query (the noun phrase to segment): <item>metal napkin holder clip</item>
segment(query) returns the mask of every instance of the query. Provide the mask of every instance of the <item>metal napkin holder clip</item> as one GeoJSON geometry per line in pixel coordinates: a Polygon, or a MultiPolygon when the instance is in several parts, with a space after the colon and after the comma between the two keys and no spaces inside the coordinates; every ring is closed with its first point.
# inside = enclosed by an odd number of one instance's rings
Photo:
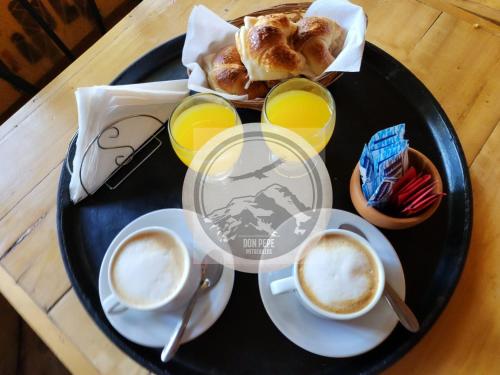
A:
{"type": "MultiPolygon", "coordinates": [[[[87,195],[94,194],[89,192],[84,183],[82,177],[83,166],[90,149],[95,145],[101,150],[115,150],[122,149],[131,151],[130,155],[122,154],[115,156],[115,163],[117,167],[107,178],[102,185],[106,185],[110,191],[117,188],[137,169],[157,151],[163,143],[157,136],[165,129],[165,122],[154,116],[147,114],[136,114],[127,116],[119,119],[106,126],[87,146],[83,154],[79,170],[79,180],[82,187],[87,195]],[[111,139],[115,140],[120,137],[120,130],[116,125],[122,121],[138,117],[146,117],[155,120],[161,124],[160,128],[139,147],[135,148],[130,145],[124,145],[109,147],[102,144],[102,139],[111,139]],[[154,142],[153,149],[148,152],[144,157],[140,158],[130,170],[125,171],[124,175],[120,177],[119,172],[133,160],[140,152],[148,147],[148,146],[154,142]],[[119,180],[111,184],[111,180],[117,175],[119,180]]],[[[77,139],[78,130],[73,136],[68,146],[65,162],[66,168],[72,176],[73,172],[70,162],[70,152],[77,139]]]]}

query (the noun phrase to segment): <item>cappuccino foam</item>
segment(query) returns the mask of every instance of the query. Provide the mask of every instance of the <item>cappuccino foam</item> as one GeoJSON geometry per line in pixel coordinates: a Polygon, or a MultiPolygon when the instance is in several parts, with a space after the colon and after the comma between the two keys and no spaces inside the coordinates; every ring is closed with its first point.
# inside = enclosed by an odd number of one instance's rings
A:
{"type": "Polygon", "coordinates": [[[370,303],[376,292],[378,285],[378,272],[375,260],[372,255],[361,243],[347,236],[335,232],[324,236],[306,249],[300,261],[298,270],[300,283],[304,292],[315,305],[329,312],[338,313],[352,313],[360,310],[370,303]]]}
{"type": "Polygon", "coordinates": [[[118,296],[125,302],[135,306],[149,306],[160,303],[176,292],[183,279],[187,268],[185,262],[184,255],[175,238],[165,233],[152,231],[141,233],[128,239],[120,248],[114,258],[111,271],[111,282],[118,296]]]}

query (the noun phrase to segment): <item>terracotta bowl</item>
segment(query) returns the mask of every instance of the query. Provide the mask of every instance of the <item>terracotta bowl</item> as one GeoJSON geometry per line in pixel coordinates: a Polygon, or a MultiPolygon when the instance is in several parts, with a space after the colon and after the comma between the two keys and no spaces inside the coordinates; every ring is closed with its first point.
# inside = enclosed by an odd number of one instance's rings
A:
{"type": "MultiPolygon", "coordinates": [[[[372,207],[367,205],[367,201],[361,189],[361,181],[359,167],[359,162],[353,171],[350,182],[350,195],[354,206],[359,214],[369,222],[381,228],[398,230],[415,226],[421,223],[430,217],[437,209],[441,202],[441,197],[432,205],[419,215],[405,218],[389,216],[372,207]]],[[[408,157],[409,155],[409,165],[415,167],[417,171],[424,171],[431,174],[432,178],[436,181],[436,192],[442,193],[443,189],[441,177],[435,165],[424,155],[415,149],[409,148],[408,157]]]]}

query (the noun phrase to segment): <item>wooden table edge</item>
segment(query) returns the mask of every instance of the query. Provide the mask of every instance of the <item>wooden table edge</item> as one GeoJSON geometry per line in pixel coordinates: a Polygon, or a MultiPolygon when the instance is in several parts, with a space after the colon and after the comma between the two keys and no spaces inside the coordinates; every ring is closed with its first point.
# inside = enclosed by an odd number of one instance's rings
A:
{"type": "Polygon", "coordinates": [[[98,375],[99,371],[91,362],[50,318],[47,311],[41,308],[32,300],[30,296],[14,279],[4,268],[0,266],[0,292],[24,320],[51,350],[72,374],[98,375]]]}
{"type": "MultiPolygon", "coordinates": [[[[10,303],[72,373],[97,374],[99,373],[97,369],[87,357],[78,348],[48,315],[49,312],[38,306],[30,296],[3,267],[0,266],[0,291],[10,303]]],[[[453,16],[471,23],[475,20],[473,18],[465,15],[463,10],[456,11],[447,6],[442,5],[444,1],[436,0],[416,0],[433,8],[439,9],[453,16]]],[[[483,22],[478,24],[494,34],[499,36],[499,26],[476,16],[478,20],[483,22]]],[[[29,110],[28,106],[23,106],[11,119],[17,118],[16,116],[22,111],[29,110]]],[[[473,168],[476,157],[469,162],[469,168],[473,168]]],[[[49,92],[53,87],[49,86],[42,92],[49,92]]],[[[491,133],[483,144],[484,146],[491,137],[491,133]]],[[[44,101],[37,103],[37,106],[45,105],[44,101]]],[[[12,128],[15,128],[15,124],[11,122],[12,128]]],[[[479,150],[476,156],[480,154],[482,150],[479,150]]],[[[463,280],[461,276],[459,283],[463,280]]]]}

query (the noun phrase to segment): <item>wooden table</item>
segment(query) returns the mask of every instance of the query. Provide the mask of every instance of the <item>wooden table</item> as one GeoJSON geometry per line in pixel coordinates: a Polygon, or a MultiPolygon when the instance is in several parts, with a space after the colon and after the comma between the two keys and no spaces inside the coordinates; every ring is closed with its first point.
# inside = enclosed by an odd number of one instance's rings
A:
{"type": "MultiPolygon", "coordinates": [[[[425,83],[442,105],[457,130],[468,160],[474,191],[474,228],[469,256],[462,278],[448,306],[433,328],[415,348],[387,372],[413,374],[500,373],[500,227],[497,222],[499,213],[500,153],[500,8],[498,0],[384,0],[357,0],[369,16],[368,40],[385,50],[408,67],[425,83]]],[[[141,373],[146,371],[126,356],[103,335],[81,306],[66,275],[59,252],[55,222],[57,180],[68,144],[77,127],[77,114],[73,92],[77,87],[108,83],[137,58],[159,44],[185,31],[187,19],[194,1],[145,0],[36,96],[0,127],[0,291],[70,370],[76,373],[141,373]]],[[[284,0],[228,1],[202,0],[206,5],[228,20],[284,0]]]]}

